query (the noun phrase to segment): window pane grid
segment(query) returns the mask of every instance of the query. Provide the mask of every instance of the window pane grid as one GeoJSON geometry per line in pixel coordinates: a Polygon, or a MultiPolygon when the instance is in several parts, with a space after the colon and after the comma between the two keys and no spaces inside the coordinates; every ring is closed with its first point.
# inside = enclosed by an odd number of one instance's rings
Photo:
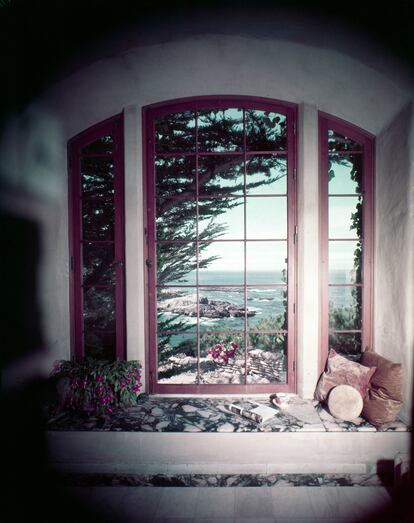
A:
{"type": "MultiPolygon", "coordinates": [[[[286,206],[281,219],[286,223],[285,234],[263,234],[264,238],[254,237],[256,233],[254,229],[248,234],[249,225],[246,210],[248,202],[265,202],[269,204],[269,210],[276,209],[272,203],[281,202],[280,198],[287,198],[287,188],[282,193],[269,191],[265,194],[248,194],[249,183],[246,166],[248,159],[260,154],[267,158],[277,157],[286,160],[287,156],[287,147],[279,149],[275,148],[270,150],[251,147],[248,152],[246,136],[246,110],[237,113],[242,115],[242,142],[233,142],[229,150],[222,150],[223,144],[220,138],[214,138],[208,147],[202,147],[201,141],[209,140],[203,127],[201,139],[199,125],[200,117],[199,112],[194,111],[194,130],[193,135],[195,142],[191,147],[189,140],[185,147],[192,150],[175,149],[169,151],[156,149],[156,157],[173,157],[178,155],[188,157],[195,157],[195,193],[182,195],[169,193],[168,198],[177,202],[181,201],[196,202],[194,228],[195,238],[186,240],[179,238],[167,238],[157,234],[155,245],[167,247],[177,245],[187,246],[194,245],[194,282],[187,284],[176,281],[171,283],[167,281],[156,285],[157,289],[180,288],[189,292],[194,291],[195,298],[197,305],[202,298],[203,288],[212,291],[217,287],[218,281],[210,284],[206,278],[204,267],[210,266],[210,273],[214,266],[210,260],[223,258],[225,254],[228,258],[228,267],[233,269],[239,267],[243,275],[240,287],[243,291],[245,304],[247,304],[248,289],[255,287],[264,288],[275,288],[286,287],[286,283],[280,283],[273,280],[269,284],[249,282],[247,246],[257,245],[257,249],[279,244],[284,248],[282,242],[287,243],[287,215],[286,206]],[[199,203],[209,206],[211,202],[228,202],[232,203],[231,198],[235,199],[233,209],[240,208],[239,212],[234,213],[234,219],[243,221],[243,230],[242,237],[238,237],[241,233],[236,233],[235,225],[237,221],[233,223],[231,231],[222,239],[223,231],[215,238],[203,239],[202,236],[212,225],[218,227],[218,219],[201,228],[202,208],[199,203]],[[237,186],[237,191],[232,190],[231,184],[221,182],[221,176],[225,182],[227,175],[225,171],[216,170],[206,178],[201,169],[203,158],[222,158],[226,162],[225,157],[240,158],[241,154],[243,161],[239,164],[242,170],[242,186],[237,186]],[[240,250],[240,259],[238,253],[229,251],[230,244],[240,250]],[[215,250],[209,251],[214,246],[220,247],[220,252],[215,250]],[[212,186],[207,186],[205,180],[211,180],[212,186]],[[237,198],[242,198],[243,203],[237,204],[237,198]],[[215,181],[216,172],[220,177],[215,181]],[[233,266],[237,258],[240,262],[233,266]],[[279,199],[273,201],[271,197],[279,199]]],[[[244,306],[244,324],[242,329],[214,329],[212,325],[208,327],[203,325],[204,321],[200,314],[200,307],[196,307],[195,325],[192,330],[188,324],[184,331],[158,329],[158,336],[180,336],[183,341],[186,334],[196,336],[194,341],[197,357],[197,375],[195,383],[205,383],[200,381],[202,375],[201,362],[205,367],[205,341],[211,335],[221,335],[228,339],[219,343],[230,343],[231,336],[242,335],[244,359],[248,359],[248,342],[251,329],[248,328],[248,306],[244,306]]],[[[288,330],[280,329],[258,329],[252,331],[255,336],[262,334],[286,335],[288,330]]],[[[230,283],[225,282],[226,276],[225,271],[221,277],[220,286],[229,290],[234,289],[234,282],[230,283]]],[[[247,383],[248,368],[244,364],[244,383],[247,383]]],[[[183,342],[177,339],[172,344],[178,349],[183,342]]],[[[224,206],[222,211],[218,210],[217,216],[223,216],[224,206]]],[[[277,174],[278,177],[286,177],[286,172],[277,174]]],[[[208,221],[208,215],[203,214],[203,219],[208,221]]],[[[287,283],[286,270],[282,265],[285,276],[287,283]]],[[[283,258],[287,261],[287,250],[283,258]]],[[[213,118],[211,125],[217,125],[213,118]]],[[[216,267],[223,267],[224,261],[216,267]]],[[[164,367],[161,374],[165,376],[164,367]]],[[[231,176],[237,175],[235,170],[231,176]]],[[[186,337],[185,343],[191,339],[186,337]]],[[[256,212],[251,210],[251,216],[256,212]]],[[[252,250],[250,257],[253,261],[252,250]]],[[[263,182],[254,182],[258,185],[263,182]]]]}
{"type": "MultiPolygon", "coordinates": [[[[242,154],[248,157],[259,155],[282,157],[286,156],[290,150],[288,148],[281,150],[247,150],[243,151],[242,149],[235,151],[208,151],[197,148],[197,152],[193,151],[186,151],[178,149],[173,151],[167,152],[158,151],[155,153],[157,157],[165,158],[177,156],[190,157],[195,157],[197,154],[201,156],[239,156],[242,154]]],[[[361,151],[347,151],[346,154],[350,154],[361,153],[361,151]]],[[[110,158],[112,156],[107,156],[110,158]]]]}
{"type": "MultiPolygon", "coordinates": [[[[364,239],[370,211],[366,209],[366,188],[371,188],[366,167],[370,160],[368,156],[370,150],[369,139],[362,136],[361,140],[347,137],[344,124],[339,124],[340,131],[334,130],[326,116],[321,118],[321,128],[325,133],[325,157],[322,162],[326,169],[322,175],[325,181],[326,215],[324,233],[326,244],[326,262],[323,323],[328,346],[334,349],[350,359],[356,359],[365,347],[370,327],[367,323],[369,303],[365,303],[367,299],[365,279],[368,273],[363,261],[366,255],[367,241],[369,249],[370,239],[364,239]]],[[[352,130],[351,136],[358,136],[358,132],[352,130]]]]}
{"type": "Polygon", "coordinates": [[[122,115],[118,115],[72,139],[69,143],[70,161],[71,234],[70,239],[71,263],[71,299],[73,352],[75,357],[79,359],[88,356],[103,360],[111,360],[124,356],[123,294],[121,272],[123,267],[114,263],[123,259],[122,220],[123,199],[122,160],[122,115]]]}

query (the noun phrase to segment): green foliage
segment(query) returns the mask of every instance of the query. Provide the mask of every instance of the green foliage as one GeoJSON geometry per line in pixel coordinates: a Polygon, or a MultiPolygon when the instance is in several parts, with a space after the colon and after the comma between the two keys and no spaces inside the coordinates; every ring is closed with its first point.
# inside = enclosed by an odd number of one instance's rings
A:
{"type": "Polygon", "coordinates": [[[60,360],[55,363],[50,378],[57,384],[59,380],[66,385],[61,392],[58,408],[63,409],[81,411],[97,414],[111,413],[113,408],[130,406],[135,404],[142,385],[141,381],[141,364],[137,361],[116,361],[112,362],[96,360],[91,358],[87,358],[80,362],[76,361],[60,360]]]}
{"type": "Polygon", "coordinates": [[[329,346],[336,350],[340,354],[354,361],[359,361],[361,354],[361,340],[359,336],[354,336],[346,334],[336,333],[332,333],[329,337],[329,346]]]}
{"type": "MultiPolygon", "coordinates": [[[[173,347],[170,342],[172,336],[168,335],[163,335],[158,337],[158,358],[159,364],[164,364],[172,357],[183,353],[186,356],[197,357],[196,348],[193,341],[189,340],[185,340],[173,347]]],[[[173,327],[174,331],[179,332],[185,331],[185,324],[181,322],[176,322],[176,317],[171,319],[165,320],[164,325],[167,330],[170,322],[174,322],[173,327]]]]}
{"type": "Polygon", "coordinates": [[[360,310],[356,305],[348,307],[334,307],[330,309],[329,316],[329,322],[331,326],[337,330],[354,330],[360,322],[360,310]]]}
{"type": "MultiPolygon", "coordinates": [[[[244,342],[243,335],[235,332],[228,330],[222,333],[218,334],[212,333],[202,333],[201,338],[202,351],[207,353],[208,349],[212,347],[217,344],[230,345],[234,342],[237,342],[238,347],[242,347],[244,342]]],[[[241,353],[243,350],[241,348],[241,353]]]]}
{"type": "MultiPolygon", "coordinates": [[[[280,333],[270,333],[250,332],[249,335],[251,347],[260,349],[266,351],[275,352],[280,351],[286,354],[287,350],[287,339],[286,334],[280,333]]],[[[269,316],[260,320],[254,328],[258,330],[283,330],[287,327],[284,326],[286,320],[284,315],[280,315],[276,316],[269,316]]]]}

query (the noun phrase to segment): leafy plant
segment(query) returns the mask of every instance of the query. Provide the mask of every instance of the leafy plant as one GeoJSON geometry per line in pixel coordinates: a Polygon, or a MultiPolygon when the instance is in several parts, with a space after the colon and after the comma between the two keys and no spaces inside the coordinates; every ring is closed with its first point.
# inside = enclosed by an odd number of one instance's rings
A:
{"type": "MultiPolygon", "coordinates": [[[[287,340],[286,334],[282,333],[265,333],[253,331],[249,333],[250,344],[252,348],[256,348],[267,351],[274,352],[279,352],[283,355],[287,350],[286,342],[287,340]]],[[[286,329],[285,324],[286,320],[284,315],[280,315],[276,316],[268,316],[259,321],[255,327],[258,330],[281,330],[286,329]]]]}
{"type": "Polygon", "coordinates": [[[142,386],[141,379],[141,363],[137,361],[118,361],[110,362],[87,358],[82,361],[74,361],[62,360],[56,361],[50,377],[58,384],[59,380],[62,385],[57,387],[60,395],[57,406],[58,410],[75,410],[98,414],[111,413],[115,407],[127,407],[135,404],[142,386]]]}

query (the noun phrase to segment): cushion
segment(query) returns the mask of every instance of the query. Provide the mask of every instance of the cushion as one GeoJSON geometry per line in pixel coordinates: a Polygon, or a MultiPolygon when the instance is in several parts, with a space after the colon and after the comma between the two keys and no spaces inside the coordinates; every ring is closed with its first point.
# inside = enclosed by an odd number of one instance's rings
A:
{"type": "Polygon", "coordinates": [[[346,358],[337,354],[333,349],[330,349],[327,360],[326,369],[321,375],[316,388],[314,396],[317,401],[325,402],[331,389],[336,386],[345,384],[356,388],[360,393],[363,399],[366,395],[370,380],[375,371],[375,367],[371,368],[349,360],[346,358]]]}
{"type": "Polygon", "coordinates": [[[330,412],[335,418],[346,421],[352,421],[359,417],[363,408],[363,399],[359,391],[355,388],[349,385],[340,385],[331,389],[328,398],[328,407],[330,412]]]}
{"type": "Polygon", "coordinates": [[[381,428],[395,420],[403,404],[403,378],[404,380],[402,365],[391,361],[373,352],[364,352],[361,359],[361,363],[365,366],[376,369],[371,381],[370,388],[367,395],[364,399],[364,405],[362,414],[365,419],[378,428],[381,428]]]}

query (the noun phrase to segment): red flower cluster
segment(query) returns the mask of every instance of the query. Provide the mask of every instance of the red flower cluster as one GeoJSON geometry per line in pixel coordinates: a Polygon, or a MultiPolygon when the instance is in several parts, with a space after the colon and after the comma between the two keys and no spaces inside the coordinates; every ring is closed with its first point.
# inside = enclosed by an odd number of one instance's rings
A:
{"type": "Polygon", "coordinates": [[[231,344],[227,345],[223,343],[219,343],[214,345],[208,349],[208,353],[214,361],[218,362],[223,361],[221,362],[228,363],[229,358],[233,358],[235,354],[239,347],[237,341],[233,341],[231,344]]]}

